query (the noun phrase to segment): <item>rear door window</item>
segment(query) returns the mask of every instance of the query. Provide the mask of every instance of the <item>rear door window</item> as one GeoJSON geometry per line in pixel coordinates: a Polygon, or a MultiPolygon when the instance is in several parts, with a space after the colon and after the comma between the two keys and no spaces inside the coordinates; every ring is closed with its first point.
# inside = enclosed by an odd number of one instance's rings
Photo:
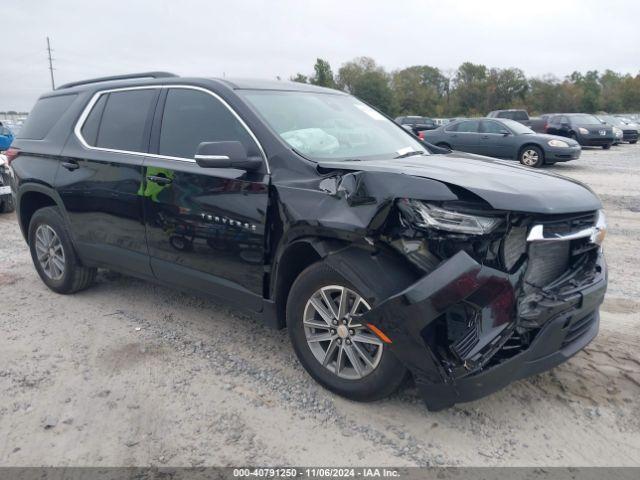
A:
{"type": "MultiPolygon", "coordinates": [[[[109,93],[102,115],[95,144],[96,147],[117,150],[135,152],[147,152],[147,141],[145,133],[148,121],[150,121],[150,111],[154,107],[157,91],[153,89],[144,89],[115,92],[109,93]]],[[[91,131],[91,124],[88,129],[91,131]]],[[[96,120],[92,118],[92,122],[96,120]]]]}
{"type": "Polygon", "coordinates": [[[464,121],[457,125],[459,126],[458,127],[457,132],[462,133],[476,133],[478,132],[479,122],[477,121],[464,121]]]}
{"type": "Polygon", "coordinates": [[[44,139],[49,132],[74,101],[77,96],[77,94],[49,97],[40,99],[33,108],[19,133],[20,139],[27,139],[40,140],[44,139]]]}

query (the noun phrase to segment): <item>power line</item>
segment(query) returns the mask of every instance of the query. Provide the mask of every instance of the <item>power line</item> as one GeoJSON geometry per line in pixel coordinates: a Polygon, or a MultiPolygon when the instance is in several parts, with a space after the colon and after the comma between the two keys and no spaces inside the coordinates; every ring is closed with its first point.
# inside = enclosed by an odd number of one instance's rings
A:
{"type": "Polygon", "coordinates": [[[46,39],[47,43],[47,47],[49,66],[51,80],[52,90],[55,90],[55,86],[54,75],[53,70],[54,70],[53,66],[51,53],[52,51],[51,49],[49,37],[47,35],[46,39]]]}

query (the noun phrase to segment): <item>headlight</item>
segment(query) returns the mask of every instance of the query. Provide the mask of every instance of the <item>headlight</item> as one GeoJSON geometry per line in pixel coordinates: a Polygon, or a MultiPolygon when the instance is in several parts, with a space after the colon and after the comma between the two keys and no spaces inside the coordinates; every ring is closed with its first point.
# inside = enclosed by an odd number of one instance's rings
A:
{"type": "Polygon", "coordinates": [[[613,131],[616,137],[621,137],[623,136],[623,132],[620,128],[616,127],[613,127],[613,131]]]}
{"type": "Polygon", "coordinates": [[[548,145],[552,147],[557,147],[568,148],[569,146],[570,145],[566,142],[561,140],[554,140],[556,139],[548,141],[548,145]]]}
{"type": "Polygon", "coordinates": [[[452,232],[481,235],[488,233],[495,229],[501,222],[502,218],[488,217],[461,213],[445,209],[416,200],[403,200],[401,204],[401,209],[410,215],[410,219],[416,227],[425,228],[430,228],[452,232]]]}
{"type": "Polygon", "coordinates": [[[578,128],[580,129],[578,129],[580,133],[585,135],[588,134],[589,134],[589,130],[585,128],[581,127],[578,128]]]}
{"type": "Polygon", "coordinates": [[[597,217],[596,221],[594,234],[592,236],[591,241],[597,245],[601,245],[604,241],[606,235],[607,229],[606,219],[605,217],[604,210],[599,210],[597,213],[597,217]]]}

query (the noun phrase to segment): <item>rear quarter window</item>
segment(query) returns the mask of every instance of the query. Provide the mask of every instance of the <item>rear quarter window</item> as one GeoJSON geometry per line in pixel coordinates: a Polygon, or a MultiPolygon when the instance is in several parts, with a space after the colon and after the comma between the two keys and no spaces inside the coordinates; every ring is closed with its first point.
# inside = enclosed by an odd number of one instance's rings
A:
{"type": "Polygon", "coordinates": [[[24,139],[43,140],[53,127],[70,106],[76,98],[77,94],[40,98],[31,111],[19,133],[19,138],[24,139]]]}

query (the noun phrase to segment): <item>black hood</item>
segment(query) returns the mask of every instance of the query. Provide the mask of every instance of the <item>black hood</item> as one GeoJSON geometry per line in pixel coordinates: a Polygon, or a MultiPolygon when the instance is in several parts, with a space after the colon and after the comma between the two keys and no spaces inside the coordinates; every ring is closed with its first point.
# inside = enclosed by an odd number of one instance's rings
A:
{"type": "Polygon", "coordinates": [[[496,209],[503,210],[547,214],[555,214],[591,211],[602,208],[600,201],[588,187],[576,181],[550,173],[534,170],[481,156],[457,152],[444,155],[419,156],[400,159],[368,161],[320,161],[319,167],[327,169],[339,169],[353,171],[372,171],[397,173],[426,178],[461,187],[477,195],[496,209]]]}

